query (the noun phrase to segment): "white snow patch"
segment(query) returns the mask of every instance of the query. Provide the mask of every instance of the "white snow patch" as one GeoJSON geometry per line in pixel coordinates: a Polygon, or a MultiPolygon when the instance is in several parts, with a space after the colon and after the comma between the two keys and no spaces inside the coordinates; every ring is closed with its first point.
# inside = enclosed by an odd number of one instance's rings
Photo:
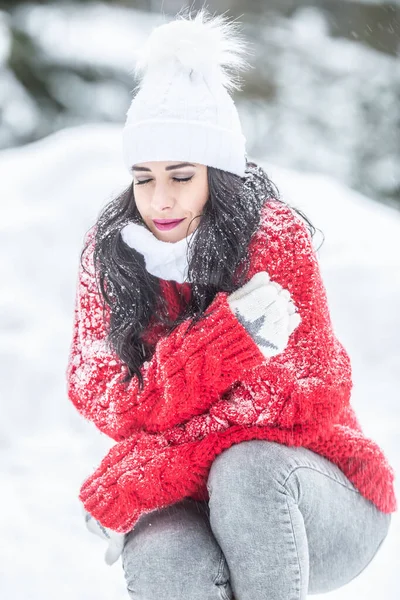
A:
{"type": "MultiPolygon", "coordinates": [[[[122,598],[127,594],[120,561],[110,569],[104,562],[105,543],[85,529],[77,497],[82,480],[94,471],[112,442],[79,416],[66,397],[65,371],[70,341],[78,260],[85,232],[92,225],[102,206],[131,182],[122,164],[120,126],[92,125],[64,130],[34,144],[0,153],[0,176],[2,187],[0,233],[2,293],[0,297],[2,410],[1,426],[3,490],[0,517],[2,587],[4,598],[39,600],[70,600],[122,598]]],[[[325,176],[303,175],[266,164],[266,169],[290,203],[304,210],[315,225],[324,231],[326,238],[319,254],[336,331],[352,357],[355,383],[353,404],[366,432],[381,445],[395,469],[400,468],[398,438],[400,431],[399,389],[400,355],[398,336],[400,329],[399,301],[400,295],[400,214],[355,193],[325,176]]],[[[388,538],[368,569],[349,585],[330,594],[331,599],[382,598],[393,600],[398,597],[399,520],[395,513],[388,538]]]]}

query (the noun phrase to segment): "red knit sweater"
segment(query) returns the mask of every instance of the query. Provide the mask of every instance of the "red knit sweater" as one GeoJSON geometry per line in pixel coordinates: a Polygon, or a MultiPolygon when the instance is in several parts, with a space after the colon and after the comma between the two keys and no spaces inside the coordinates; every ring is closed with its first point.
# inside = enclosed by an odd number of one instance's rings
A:
{"type": "MultiPolygon", "coordinates": [[[[141,367],[146,386],[140,391],[136,375],[127,385],[120,382],[128,368],[107,346],[102,301],[96,285],[92,259],[94,226],[88,233],[89,251],[85,253],[85,270],[79,268],[72,343],[67,370],[68,396],[80,413],[117,442],[106,455],[97,469],[82,485],[79,496],[87,511],[105,526],[120,532],[130,531],[141,514],[179,501],[188,496],[200,500],[208,500],[207,479],[210,466],[217,455],[233,444],[250,439],[266,439],[289,445],[306,447],[334,462],[364,496],[385,513],[397,511],[393,470],[379,446],[365,436],[350,403],[352,384],[350,359],[333,330],[324,286],[310,235],[304,223],[290,207],[275,200],[266,200],[262,209],[259,228],[253,236],[248,249],[251,263],[248,278],[265,269],[272,279],[288,290],[301,316],[301,323],[291,336],[284,352],[267,360],[230,309],[225,292],[219,292],[206,311],[208,317],[200,322],[184,337],[189,320],[167,335],[155,322],[147,331],[147,339],[155,344],[154,356],[141,367]]],[[[191,285],[159,280],[172,317],[178,315],[181,294],[188,298],[191,285]]]]}

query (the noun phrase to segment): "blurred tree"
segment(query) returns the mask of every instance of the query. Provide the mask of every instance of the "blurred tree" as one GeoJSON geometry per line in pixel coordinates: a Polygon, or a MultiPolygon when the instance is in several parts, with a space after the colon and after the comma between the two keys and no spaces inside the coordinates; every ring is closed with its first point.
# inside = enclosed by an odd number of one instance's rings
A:
{"type": "Polygon", "coordinates": [[[399,3],[347,0],[218,0],[211,1],[150,0],[94,2],[90,0],[70,2],[38,0],[30,3],[0,1],[0,148],[23,144],[40,138],[60,128],[91,121],[122,122],[129,104],[134,83],[129,68],[130,44],[142,35],[153,18],[175,14],[182,8],[199,9],[205,4],[211,12],[225,12],[242,23],[255,51],[255,69],[244,73],[245,87],[236,95],[249,135],[249,151],[297,168],[326,172],[340,178],[360,191],[400,207],[400,80],[399,61],[394,60],[399,52],[399,3]],[[340,43],[345,39],[352,41],[350,47],[340,43]],[[304,140],[308,140],[308,151],[304,151],[304,140]],[[380,52],[370,54],[371,48],[380,52]]]}

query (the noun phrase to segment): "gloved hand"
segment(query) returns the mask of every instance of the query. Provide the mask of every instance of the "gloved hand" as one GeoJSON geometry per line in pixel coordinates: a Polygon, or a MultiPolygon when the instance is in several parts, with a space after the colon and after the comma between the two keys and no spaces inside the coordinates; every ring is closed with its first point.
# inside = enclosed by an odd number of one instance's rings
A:
{"type": "Polygon", "coordinates": [[[126,534],[122,534],[105,527],[97,520],[88,513],[82,505],[82,511],[84,515],[86,526],[89,531],[97,535],[109,543],[105,555],[105,561],[109,566],[115,563],[121,555],[124,545],[126,534]]]}
{"type": "Polygon", "coordinates": [[[251,336],[266,358],[282,353],[286,347],[291,334],[301,322],[301,318],[290,296],[289,291],[284,289],[276,282],[271,281],[269,275],[265,270],[257,273],[245,284],[226,298],[231,309],[239,321],[251,336]]]}

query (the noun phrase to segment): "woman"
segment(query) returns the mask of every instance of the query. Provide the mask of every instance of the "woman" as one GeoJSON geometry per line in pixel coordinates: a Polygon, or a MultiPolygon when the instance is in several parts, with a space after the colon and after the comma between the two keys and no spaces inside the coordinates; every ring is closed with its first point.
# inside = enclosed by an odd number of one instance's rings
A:
{"type": "Polygon", "coordinates": [[[313,227],[301,213],[283,202],[262,168],[246,160],[245,145],[236,108],[228,92],[239,85],[233,69],[245,66],[243,42],[234,24],[219,16],[211,18],[203,8],[194,19],[179,18],[154,30],[141,52],[137,70],[142,82],[129,110],[123,133],[123,157],[133,179],[131,187],[107,206],[88,233],[79,271],[72,346],[67,372],[68,395],[80,413],[117,442],[79,491],[89,529],[109,541],[105,560],[112,565],[122,552],[122,563],[130,598],[211,599],[305,598],[307,594],[332,591],[355,578],[367,567],[387,536],[392,513],[397,509],[392,470],[379,446],[365,436],[350,404],[352,384],[350,359],[333,331],[324,287],[312,243],[313,227]]]}

